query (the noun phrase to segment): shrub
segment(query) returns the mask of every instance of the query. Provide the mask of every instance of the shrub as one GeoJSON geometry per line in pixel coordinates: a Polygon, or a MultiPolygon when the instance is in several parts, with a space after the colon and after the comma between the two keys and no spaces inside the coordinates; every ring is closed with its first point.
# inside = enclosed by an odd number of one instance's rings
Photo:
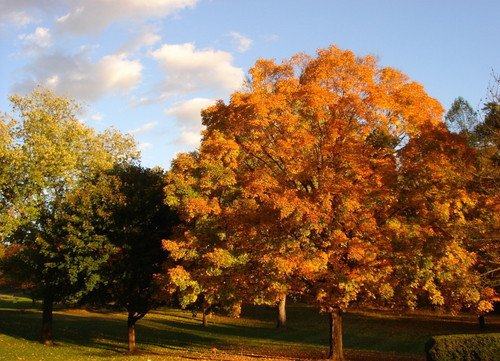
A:
{"type": "Polygon", "coordinates": [[[427,361],[500,361],[500,333],[494,334],[453,335],[441,336],[434,336],[426,343],[425,348],[427,357],[427,361]]]}

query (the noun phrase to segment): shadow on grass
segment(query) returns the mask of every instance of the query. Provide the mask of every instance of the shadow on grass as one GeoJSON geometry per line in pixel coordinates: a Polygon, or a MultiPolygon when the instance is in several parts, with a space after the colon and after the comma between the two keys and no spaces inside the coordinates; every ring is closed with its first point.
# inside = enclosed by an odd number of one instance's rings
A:
{"type": "MultiPolygon", "coordinates": [[[[291,304],[288,308],[288,329],[278,330],[274,327],[275,310],[264,307],[245,307],[241,320],[221,317],[215,317],[209,327],[203,328],[198,320],[193,320],[190,313],[170,309],[156,310],[138,322],[136,327],[138,347],[148,353],[163,353],[169,350],[205,351],[214,348],[233,351],[254,350],[270,355],[291,356],[305,352],[314,357],[320,357],[328,348],[328,321],[326,315],[319,314],[314,308],[298,304],[291,304]]],[[[425,342],[430,336],[440,334],[479,333],[478,327],[473,318],[463,319],[420,315],[400,316],[382,313],[355,312],[344,315],[344,346],[349,349],[405,354],[422,355],[425,342]]],[[[104,352],[127,353],[127,340],[126,317],[122,314],[65,310],[54,315],[54,334],[56,341],[97,349],[88,351],[98,357],[98,349],[104,352]]],[[[8,309],[0,310],[0,332],[13,337],[38,342],[40,337],[41,317],[40,311],[15,309],[6,305],[8,309]]],[[[500,323],[498,319],[487,325],[486,332],[500,332],[500,323]]]]}
{"type": "MultiPolygon", "coordinates": [[[[351,312],[344,315],[344,346],[349,349],[419,355],[423,355],[425,342],[433,335],[450,334],[493,332],[500,332],[500,321],[497,317],[493,317],[485,330],[480,330],[474,317],[454,317],[442,315],[430,314],[398,315],[393,313],[373,312],[351,312]]],[[[277,348],[298,348],[302,347],[323,349],[328,347],[328,321],[327,316],[318,312],[312,307],[296,304],[288,307],[288,329],[278,330],[274,328],[275,310],[264,307],[246,307],[242,312],[243,320],[217,319],[206,330],[218,340],[226,340],[233,345],[240,340],[245,340],[247,345],[273,345],[277,348]],[[252,322],[257,319],[261,322],[252,322]]],[[[154,319],[150,322],[163,324],[180,331],[190,333],[201,330],[198,325],[186,320],[190,317],[186,316],[182,318],[154,319]]]]}
{"type": "MultiPolygon", "coordinates": [[[[104,317],[100,316],[94,317],[89,313],[82,315],[76,315],[55,313],[53,321],[54,340],[58,343],[63,343],[123,353],[127,353],[127,325],[125,317],[119,318],[104,317]]],[[[185,332],[181,329],[173,330],[166,328],[153,328],[143,324],[142,320],[136,324],[136,334],[138,346],[151,345],[163,348],[192,348],[207,346],[215,341],[212,337],[185,332]]],[[[35,342],[40,342],[41,324],[41,311],[0,310],[0,333],[17,338],[35,342]]]]}

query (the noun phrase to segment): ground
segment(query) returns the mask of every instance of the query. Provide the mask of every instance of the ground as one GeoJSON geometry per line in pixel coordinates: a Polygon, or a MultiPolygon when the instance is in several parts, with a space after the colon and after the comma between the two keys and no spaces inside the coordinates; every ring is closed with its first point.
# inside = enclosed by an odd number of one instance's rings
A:
{"type": "MultiPolygon", "coordinates": [[[[328,322],[326,316],[318,313],[314,308],[301,304],[291,304],[288,308],[288,329],[278,331],[274,326],[274,310],[264,307],[245,307],[241,317],[236,319],[222,316],[210,316],[209,327],[203,329],[199,315],[195,319],[191,312],[169,308],[164,308],[153,312],[137,323],[137,342],[139,353],[128,355],[126,340],[126,314],[101,310],[59,309],[54,314],[54,334],[57,344],[53,347],[44,346],[38,342],[41,324],[40,306],[23,297],[8,295],[0,295],[0,360],[45,360],[56,361],[101,360],[145,361],[170,360],[174,361],[201,360],[247,361],[266,360],[304,360],[325,358],[328,348],[328,322]]],[[[479,333],[475,315],[446,316],[430,312],[404,314],[376,311],[353,311],[344,316],[344,343],[347,359],[351,361],[401,360],[414,361],[425,361],[424,345],[431,335],[459,333],[479,333]]],[[[485,332],[500,332],[500,315],[487,316],[487,327],[485,332]]]]}

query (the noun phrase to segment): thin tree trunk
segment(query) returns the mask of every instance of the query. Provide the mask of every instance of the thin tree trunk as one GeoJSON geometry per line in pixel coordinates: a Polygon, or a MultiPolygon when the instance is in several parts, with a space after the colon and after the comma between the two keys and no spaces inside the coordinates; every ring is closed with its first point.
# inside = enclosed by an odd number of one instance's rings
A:
{"type": "Polygon", "coordinates": [[[207,315],[208,313],[208,308],[204,306],[203,305],[202,314],[202,323],[203,327],[207,327],[208,325],[207,315]]]}
{"type": "Polygon", "coordinates": [[[486,326],[485,320],[485,316],[483,315],[479,315],[478,317],[479,327],[480,329],[484,329],[486,326]]]}
{"type": "Polygon", "coordinates": [[[137,320],[136,316],[135,318],[133,312],[129,312],[128,315],[128,323],[127,321],[128,327],[128,344],[129,352],[131,352],[132,353],[136,351],[136,345],[135,328],[135,324],[137,320]]]}
{"type": "Polygon", "coordinates": [[[46,294],[43,299],[42,314],[42,341],[44,345],[53,345],[53,334],[52,330],[53,310],[53,298],[51,294],[46,294]]]}
{"type": "Polygon", "coordinates": [[[285,328],[286,326],[286,299],[287,295],[285,294],[284,294],[280,296],[280,297],[277,308],[277,328],[285,328]]]}
{"type": "Polygon", "coordinates": [[[330,322],[330,342],[329,359],[337,361],[344,361],[343,349],[342,340],[342,311],[337,307],[333,307],[329,314],[330,322]]]}

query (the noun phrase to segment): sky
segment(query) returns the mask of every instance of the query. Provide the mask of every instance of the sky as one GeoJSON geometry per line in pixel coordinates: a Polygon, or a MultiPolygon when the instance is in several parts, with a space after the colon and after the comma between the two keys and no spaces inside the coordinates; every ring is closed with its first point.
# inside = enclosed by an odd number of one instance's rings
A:
{"type": "Polygon", "coordinates": [[[60,95],[71,97],[83,105],[81,120],[100,131],[108,127],[114,127],[135,137],[142,152],[142,161],[145,166],[161,166],[167,169],[176,153],[196,150],[202,129],[200,111],[220,99],[227,101],[231,93],[240,89],[250,67],[260,58],[282,60],[300,52],[314,55],[317,50],[333,44],[361,55],[376,54],[380,65],[397,68],[424,86],[427,92],[448,108],[456,97],[463,96],[474,108],[479,109],[487,94],[488,83],[492,81],[492,72],[500,73],[500,0],[181,0],[0,0],[0,111],[11,111],[8,96],[12,94],[26,94],[39,85],[50,88],[60,95]]]}

